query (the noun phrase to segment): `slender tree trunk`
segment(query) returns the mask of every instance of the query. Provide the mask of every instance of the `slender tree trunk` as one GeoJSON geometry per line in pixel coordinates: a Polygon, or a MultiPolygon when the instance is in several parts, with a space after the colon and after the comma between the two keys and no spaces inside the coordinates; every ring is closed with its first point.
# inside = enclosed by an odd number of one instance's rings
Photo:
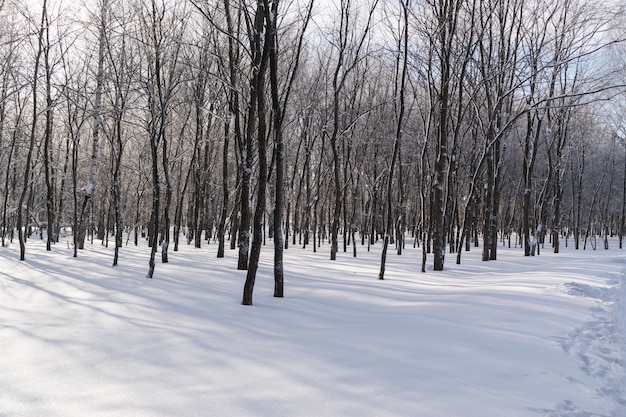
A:
{"type": "MultiPolygon", "coordinates": [[[[7,163],[7,168],[4,186],[3,216],[2,219],[2,247],[5,247],[5,238],[9,229],[7,215],[9,195],[9,187],[11,175],[11,168],[13,165],[13,160],[15,153],[16,142],[19,131],[17,127],[21,121],[23,112],[24,106],[20,104],[14,126],[13,132],[11,136],[11,141],[7,163]]],[[[19,206],[17,211],[20,211],[19,206]]]]}
{"type": "Polygon", "coordinates": [[[332,151],[333,170],[334,200],[331,227],[331,247],[330,260],[336,260],[338,249],[338,232],[341,207],[340,167],[339,154],[337,147],[337,142],[339,118],[339,100],[340,92],[335,86],[335,92],[333,101],[334,125],[335,125],[333,133],[330,139],[330,143],[332,151]]]}
{"type": "MultiPolygon", "coordinates": [[[[174,252],[178,251],[180,231],[182,223],[183,202],[184,202],[188,187],[190,177],[193,172],[193,165],[194,167],[197,152],[197,148],[194,143],[192,155],[190,162],[189,168],[187,170],[183,184],[182,189],[179,188],[178,195],[180,196],[179,200],[176,205],[174,219],[174,252]]],[[[182,175],[182,161],[181,163],[181,177],[182,175]]]]}
{"type": "Polygon", "coordinates": [[[408,0],[402,1],[403,36],[398,49],[402,52],[402,57],[398,56],[396,73],[400,78],[399,96],[397,106],[397,110],[396,129],[394,141],[392,157],[387,178],[387,207],[386,209],[387,219],[380,266],[379,279],[383,281],[385,271],[386,257],[391,231],[394,226],[394,217],[392,199],[392,188],[396,162],[399,158],[401,150],[402,130],[404,121],[405,105],[405,90],[407,74],[408,48],[408,0]],[[400,59],[402,59],[402,66],[400,70],[400,59]]]}
{"type": "Polygon", "coordinates": [[[492,247],[492,241],[496,240],[496,236],[493,236],[491,227],[493,214],[492,211],[494,207],[492,203],[493,199],[493,194],[495,187],[495,169],[494,165],[495,159],[493,146],[492,142],[493,138],[493,131],[489,128],[487,141],[486,168],[487,182],[485,186],[485,197],[483,223],[483,242],[482,261],[489,261],[491,257],[490,255],[490,251],[492,247]]]}
{"type": "Polygon", "coordinates": [[[49,251],[54,240],[55,228],[54,196],[55,192],[52,177],[52,167],[54,163],[51,159],[52,157],[50,147],[52,137],[53,117],[53,102],[51,94],[51,84],[52,70],[50,66],[50,59],[49,54],[50,50],[49,27],[48,18],[46,14],[45,33],[45,45],[43,49],[46,86],[46,103],[45,120],[44,143],[43,151],[44,153],[44,171],[46,187],[47,239],[46,240],[46,250],[49,251]]]}
{"type": "Polygon", "coordinates": [[[446,221],[445,217],[447,197],[446,174],[449,167],[448,132],[450,95],[452,78],[451,73],[453,40],[455,35],[460,4],[458,0],[439,0],[436,9],[438,23],[439,59],[439,74],[437,99],[438,103],[438,116],[437,139],[435,163],[435,180],[433,186],[432,228],[434,263],[434,271],[443,270],[446,248],[446,221]]]}
{"type": "Polygon", "coordinates": [[[113,184],[113,201],[115,216],[115,238],[114,257],[112,266],[117,266],[119,255],[119,250],[122,246],[123,241],[123,219],[121,207],[120,176],[121,163],[123,150],[122,129],[122,121],[120,116],[116,122],[117,125],[115,134],[116,134],[114,157],[113,184]]]}
{"type": "Polygon", "coordinates": [[[266,12],[266,24],[269,37],[269,56],[270,78],[274,135],[274,148],[276,175],[275,182],[275,198],[273,214],[274,246],[274,297],[284,297],[284,277],[283,254],[285,242],[282,223],[284,215],[285,193],[284,153],[283,132],[283,113],[284,109],[280,102],[278,80],[278,36],[277,29],[278,7],[279,0],[273,0],[270,7],[268,0],[264,0],[266,12]]]}
{"type": "MultiPolygon", "coordinates": [[[[29,183],[31,176],[31,166],[36,134],[38,107],[38,92],[37,94],[40,61],[44,46],[44,35],[47,25],[47,0],[43,0],[41,21],[38,36],[38,49],[35,57],[33,77],[33,115],[30,132],[28,152],[26,159],[24,171],[24,180],[21,194],[18,202],[17,219],[18,236],[20,247],[20,260],[25,261],[25,244],[26,240],[24,228],[28,227],[24,220],[24,205],[29,189],[29,183]]],[[[28,213],[25,218],[28,219],[28,213]]]]}
{"type": "Polygon", "coordinates": [[[228,215],[228,199],[229,195],[228,184],[228,155],[230,122],[233,114],[230,111],[226,116],[224,123],[224,134],[222,162],[222,192],[223,196],[220,220],[218,226],[218,246],[217,257],[222,259],[225,255],[225,228],[226,218],[228,215]]]}
{"type": "Polygon", "coordinates": [[[239,239],[238,270],[247,270],[249,262],[250,242],[251,206],[250,205],[251,179],[253,160],[253,140],[256,126],[255,122],[257,106],[257,95],[256,86],[252,85],[251,88],[248,108],[246,134],[245,145],[242,149],[240,163],[241,176],[240,191],[240,202],[241,206],[240,210],[239,229],[239,239]]]}
{"type": "Polygon", "coordinates": [[[171,177],[169,168],[168,153],[168,139],[165,130],[165,123],[166,115],[164,111],[161,117],[163,117],[160,135],[162,143],[162,161],[163,173],[165,180],[165,202],[163,210],[163,240],[161,244],[162,250],[162,263],[168,263],[169,261],[168,252],[170,240],[170,225],[171,227],[170,211],[172,196],[172,188],[171,177]]]}
{"type": "Polygon", "coordinates": [[[151,137],[150,142],[152,165],[152,216],[151,227],[152,231],[149,235],[151,252],[150,253],[148,278],[153,278],[155,266],[155,258],[158,245],[158,241],[160,197],[161,190],[160,189],[158,164],[159,166],[158,149],[159,145],[158,141],[158,137],[151,137]]]}
{"type": "Polygon", "coordinates": [[[330,143],[332,154],[334,193],[334,203],[332,209],[330,229],[331,250],[330,259],[335,261],[338,250],[338,235],[342,204],[343,189],[340,179],[341,168],[338,145],[340,137],[340,114],[342,110],[340,106],[340,99],[344,94],[344,88],[348,77],[362,59],[362,52],[371,28],[373,16],[379,0],[375,0],[369,7],[366,25],[354,44],[349,44],[352,38],[350,25],[351,19],[350,1],[340,1],[340,21],[337,63],[333,72],[332,87],[332,103],[333,127],[330,136],[330,143]]]}
{"type": "Polygon", "coordinates": [[[530,213],[533,173],[542,121],[543,117],[543,113],[538,115],[538,119],[536,123],[532,123],[532,115],[529,113],[527,117],[527,129],[525,143],[523,166],[524,184],[523,211],[524,252],[525,256],[531,256],[531,234],[530,213]]]}
{"type": "Polygon", "coordinates": [[[623,172],[624,179],[622,183],[622,212],[620,217],[619,238],[619,248],[622,249],[623,247],[622,241],[624,240],[624,233],[626,233],[626,156],[625,154],[624,163],[624,174],[623,172]]]}
{"type": "Polygon", "coordinates": [[[295,58],[292,67],[291,74],[288,74],[287,90],[284,95],[284,100],[282,104],[279,95],[279,87],[278,78],[279,74],[278,63],[279,58],[277,25],[279,0],[268,1],[264,0],[265,14],[269,46],[270,86],[271,90],[274,138],[274,155],[276,171],[275,188],[275,201],[273,214],[274,244],[274,297],[284,297],[284,280],[283,251],[287,244],[283,231],[283,225],[285,198],[285,157],[283,135],[283,125],[284,113],[298,69],[300,60],[300,55],[307,26],[311,16],[313,1],[309,3],[307,16],[301,29],[295,58]]]}
{"type": "MultiPolygon", "coordinates": [[[[497,260],[498,227],[499,221],[500,195],[501,193],[500,188],[500,169],[501,165],[500,160],[501,146],[501,142],[500,138],[496,138],[494,145],[494,154],[493,156],[495,160],[494,166],[492,199],[491,202],[491,215],[490,232],[491,238],[490,243],[491,245],[489,253],[489,260],[497,260]]],[[[498,129],[500,132],[500,125],[498,129]]]]}
{"type": "Polygon", "coordinates": [[[99,38],[98,51],[98,60],[96,78],[96,86],[93,113],[92,142],[91,164],[83,201],[79,216],[79,222],[77,231],[78,235],[77,240],[78,249],[83,249],[90,217],[91,203],[96,184],[97,163],[99,148],[99,140],[101,128],[102,99],[104,82],[104,64],[106,48],[106,33],[107,23],[106,19],[108,10],[108,0],[103,0],[101,5],[100,16],[99,38]]]}
{"type": "Polygon", "coordinates": [[[257,200],[254,215],[252,244],[250,250],[250,256],[246,279],[244,286],[242,305],[252,305],[252,298],[263,238],[263,222],[265,213],[268,170],[266,153],[267,141],[267,135],[265,89],[265,76],[270,42],[264,41],[262,37],[266,37],[268,33],[263,30],[263,24],[266,18],[266,13],[271,13],[266,8],[263,0],[258,0],[257,7],[254,22],[255,22],[252,47],[254,65],[251,88],[255,91],[256,96],[258,128],[257,134],[258,162],[258,175],[257,200]]]}

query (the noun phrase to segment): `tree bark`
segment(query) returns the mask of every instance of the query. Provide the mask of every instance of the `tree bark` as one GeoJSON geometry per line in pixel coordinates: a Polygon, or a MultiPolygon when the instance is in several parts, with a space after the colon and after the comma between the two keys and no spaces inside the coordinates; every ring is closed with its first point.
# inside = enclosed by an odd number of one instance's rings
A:
{"type": "MultiPolygon", "coordinates": [[[[403,55],[397,57],[396,82],[396,87],[398,84],[398,76],[400,84],[398,97],[396,105],[397,110],[396,127],[392,156],[387,176],[387,206],[386,210],[387,218],[384,237],[379,275],[379,281],[384,279],[387,252],[391,231],[394,226],[394,217],[392,199],[392,189],[396,163],[400,156],[405,110],[405,94],[408,64],[408,0],[401,1],[402,8],[403,36],[399,37],[398,44],[398,51],[403,55]],[[402,66],[400,67],[400,61],[402,66]]],[[[399,242],[399,248],[401,248],[401,242],[399,242]]]]}
{"type": "Polygon", "coordinates": [[[254,20],[253,34],[251,34],[251,50],[253,54],[253,74],[251,80],[251,89],[254,93],[256,106],[256,114],[258,122],[257,138],[258,160],[258,175],[257,200],[254,215],[252,244],[250,250],[250,258],[244,287],[242,305],[252,305],[253,297],[253,292],[263,239],[263,224],[266,202],[266,185],[268,170],[266,153],[267,141],[266,107],[265,96],[265,80],[270,41],[265,40],[268,36],[267,27],[264,31],[264,23],[269,12],[266,8],[263,0],[258,0],[254,20]]]}
{"type": "MultiPolygon", "coordinates": [[[[17,217],[17,221],[18,235],[20,247],[20,255],[19,260],[25,261],[25,244],[26,240],[24,228],[29,227],[24,222],[24,206],[29,189],[29,185],[31,174],[31,168],[33,152],[34,148],[38,116],[38,95],[37,91],[38,87],[39,70],[40,62],[44,47],[44,34],[47,27],[46,23],[48,18],[47,13],[47,0],[43,0],[41,20],[38,33],[38,47],[34,64],[32,96],[33,98],[33,114],[30,131],[28,152],[25,164],[23,185],[18,204],[17,217]]],[[[28,213],[26,213],[26,219],[28,219],[28,213]]]]}
{"type": "Polygon", "coordinates": [[[102,122],[102,99],[104,83],[104,66],[106,46],[107,15],[108,9],[108,0],[103,0],[100,9],[100,17],[98,49],[98,58],[96,78],[96,85],[93,112],[92,141],[92,149],[89,176],[84,192],[85,192],[83,201],[79,215],[79,222],[77,232],[77,242],[78,249],[83,249],[87,232],[90,214],[92,200],[96,184],[97,167],[99,148],[99,140],[102,122]]]}

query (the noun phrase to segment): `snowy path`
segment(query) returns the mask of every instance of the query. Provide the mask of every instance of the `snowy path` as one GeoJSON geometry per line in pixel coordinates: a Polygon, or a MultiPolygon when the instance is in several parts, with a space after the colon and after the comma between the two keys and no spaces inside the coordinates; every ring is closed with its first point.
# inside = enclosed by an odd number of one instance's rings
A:
{"type": "MultiPolygon", "coordinates": [[[[562,291],[576,297],[585,297],[594,300],[596,304],[592,309],[592,318],[571,332],[562,342],[563,350],[578,360],[583,371],[599,381],[592,393],[600,398],[604,398],[615,407],[609,415],[617,417],[626,415],[626,382],[624,364],[626,349],[626,282],[626,267],[622,266],[621,270],[611,278],[607,280],[608,287],[594,287],[589,285],[572,282],[561,285],[562,291]]],[[[575,401],[567,400],[557,406],[556,412],[550,413],[549,417],[564,416],[584,417],[597,415],[578,408],[575,401]]],[[[580,383],[575,378],[567,378],[574,384],[580,383]]],[[[624,260],[616,259],[617,264],[624,264],[624,260]]]]}
{"type": "Polygon", "coordinates": [[[380,248],[367,253],[360,246],[358,259],[342,253],[336,263],[328,261],[326,248],[316,254],[295,247],[286,252],[286,299],[273,299],[269,250],[261,265],[252,308],[239,305],[244,273],[235,269],[236,252],[228,252],[226,261],[215,260],[215,245],[196,250],[186,247],[170,256],[170,264],[157,264],[154,280],[145,279],[148,250],[124,247],[118,268],[110,267],[112,251],[95,244],[74,260],[62,244],[47,254],[39,242],[31,242],[25,262],[18,262],[16,246],[0,249],[0,417],[136,416],[157,417],[188,416],[300,416],[547,417],[625,417],[626,411],[624,360],[626,341],[626,259],[615,244],[610,251],[578,251],[566,247],[563,254],[524,258],[518,250],[501,248],[498,261],[482,263],[478,250],[465,255],[460,267],[448,258],[445,272],[419,274],[420,253],[410,247],[402,257],[389,256],[386,281],[376,280],[380,248]]]}

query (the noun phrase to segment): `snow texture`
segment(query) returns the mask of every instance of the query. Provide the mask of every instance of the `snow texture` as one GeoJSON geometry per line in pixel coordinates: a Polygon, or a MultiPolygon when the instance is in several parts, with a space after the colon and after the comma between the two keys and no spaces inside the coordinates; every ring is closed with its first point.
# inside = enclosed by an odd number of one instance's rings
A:
{"type": "Polygon", "coordinates": [[[201,250],[186,245],[170,257],[170,263],[157,265],[153,281],[144,278],[150,250],[146,246],[121,248],[118,267],[109,267],[112,250],[95,243],[74,257],[63,241],[46,253],[44,240],[30,240],[27,261],[19,263],[16,243],[0,252],[0,417],[226,416],[485,417],[626,417],[624,354],[626,343],[625,253],[619,249],[586,251],[563,247],[557,256],[545,248],[540,256],[525,258],[521,249],[499,248],[499,261],[482,263],[480,250],[464,254],[463,265],[447,263],[445,271],[420,273],[421,249],[408,244],[403,256],[388,257],[384,282],[377,279],[379,245],[355,258],[339,252],[337,262],[326,261],[326,252],[293,248],[285,252],[285,298],[273,299],[272,244],[264,247],[258,273],[254,306],[240,305],[245,271],[236,271],[237,251],[227,251],[225,259],[216,259],[211,245],[201,250]]]}
{"type": "Polygon", "coordinates": [[[85,194],[89,196],[91,196],[95,187],[93,181],[90,180],[86,185],[85,190],[85,194]]]}

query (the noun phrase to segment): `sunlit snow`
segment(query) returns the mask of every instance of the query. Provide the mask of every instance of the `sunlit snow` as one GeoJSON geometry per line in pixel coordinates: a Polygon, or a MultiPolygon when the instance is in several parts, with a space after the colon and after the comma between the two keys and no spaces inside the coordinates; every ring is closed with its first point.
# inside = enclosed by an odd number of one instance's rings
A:
{"type": "Polygon", "coordinates": [[[522,249],[499,248],[498,261],[482,262],[480,250],[464,253],[462,265],[454,265],[454,256],[448,254],[444,271],[420,273],[421,249],[408,244],[402,256],[388,255],[385,281],[378,280],[380,245],[359,249],[359,258],[340,252],[337,261],[328,261],[330,246],[322,246],[317,253],[292,245],[285,253],[285,299],[273,299],[273,245],[264,246],[252,307],[240,305],[245,273],[237,270],[237,251],[227,251],[225,259],[216,259],[217,245],[185,246],[170,255],[169,264],[157,264],[153,280],[145,279],[150,254],[147,246],[121,248],[118,267],[110,267],[114,250],[96,242],[74,257],[65,240],[46,253],[44,241],[32,240],[27,243],[26,262],[18,261],[18,244],[0,249],[0,416],[90,416],[221,416],[490,417],[540,416],[545,417],[626,417],[626,397],[623,354],[626,343],[625,253],[612,241],[610,250],[578,250],[561,246],[561,254],[552,254],[547,246],[536,257],[524,257],[522,249]]]}

